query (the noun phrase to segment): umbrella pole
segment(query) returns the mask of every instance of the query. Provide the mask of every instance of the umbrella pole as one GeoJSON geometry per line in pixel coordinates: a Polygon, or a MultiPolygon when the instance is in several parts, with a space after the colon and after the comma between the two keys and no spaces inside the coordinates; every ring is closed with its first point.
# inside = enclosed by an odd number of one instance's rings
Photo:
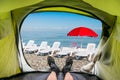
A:
{"type": "Polygon", "coordinates": [[[82,37],[79,38],[81,38],[80,41],[80,46],[82,49],[82,37]]]}
{"type": "Polygon", "coordinates": [[[81,44],[81,49],[82,47],[82,42],[81,44]]]}

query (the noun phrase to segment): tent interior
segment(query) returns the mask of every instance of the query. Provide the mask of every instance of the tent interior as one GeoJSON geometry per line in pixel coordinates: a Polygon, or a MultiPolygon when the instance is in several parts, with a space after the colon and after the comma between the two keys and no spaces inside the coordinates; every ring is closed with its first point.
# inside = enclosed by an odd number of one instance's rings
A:
{"type": "MultiPolygon", "coordinates": [[[[7,77],[20,73],[24,73],[27,72],[31,73],[27,76],[27,80],[31,75],[35,75],[30,71],[33,71],[33,69],[27,64],[23,54],[22,47],[22,43],[20,33],[22,23],[24,20],[30,13],[48,11],[55,11],[68,12],[73,13],[80,14],[94,18],[95,18],[101,21],[102,23],[102,34],[98,47],[98,49],[94,58],[95,66],[95,74],[104,80],[119,80],[120,78],[119,73],[120,75],[120,67],[119,69],[120,63],[119,64],[120,58],[119,50],[120,44],[120,40],[119,35],[120,37],[119,30],[120,23],[119,16],[120,16],[119,5],[120,1],[116,0],[99,0],[101,1],[95,0],[91,0],[93,1],[87,0],[71,0],[67,1],[61,0],[27,0],[23,1],[23,0],[18,1],[14,0],[8,1],[10,0],[1,0],[0,5],[1,5],[0,10],[0,78],[7,77]],[[107,1],[107,5],[106,3],[107,1]]],[[[33,78],[37,76],[35,76],[31,78],[35,79],[33,78]]],[[[24,80],[26,77],[23,79],[24,80]]]]}

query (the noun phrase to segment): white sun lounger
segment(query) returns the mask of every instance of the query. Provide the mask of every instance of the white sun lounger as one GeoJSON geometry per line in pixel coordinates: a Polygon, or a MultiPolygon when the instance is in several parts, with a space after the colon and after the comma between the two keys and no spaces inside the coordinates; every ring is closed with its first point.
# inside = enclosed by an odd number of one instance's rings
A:
{"type": "Polygon", "coordinates": [[[24,52],[27,53],[33,53],[37,51],[37,46],[34,42],[34,40],[29,40],[26,46],[24,46],[24,52]]]}
{"type": "Polygon", "coordinates": [[[56,54],[56,56],[60,57],[58,56],[65,56],[71,53],[70,52],[69,50],[71,49],[68,47],[62,47],[62,48],[59,53],[58,51],[56,54]]]}
{"type": "Polygon", "coordinates": [[[33,44],[28,50],[27,48],[27,53],[36,53],[38,50],[37,44],[33,44]]]}
{"type": "Polygon", "coordinates": [[[40,51],[48,48],[48,42],[44,41],[42,41],[40,45],[39,47],[38,45],[38,51],[40,51]]]}
{"type": "Polygon", "coordinates": [[[78,59],[81,57],[88,57],[89,54],[90,56],[94,53],[96,48],[95,49],[96,45],[95,43],[88,43],[86,50],[85,48],[79,48],[76,54],[75,53],[75,58],[78,59]]]}
{"type": "Polygon", "coordinates": [[[25,45],[25,49],[29,48],[29,47],[33,46],[34,42],[34,40],[29,40],[26,46],[25,45]]]}
{"type": "Polygon", "coordinates": [[[60,49],[60,47],[61,43],[59,42],[54,42],[51,48],[50,47],[51,51],[59,51],[60,49]]]}
{"type": "Polygon", "coordinates": [[[38,52],[38,56],[39,55],[51,54],[49,53],[53,54],[55,52],[60,50],[60,47],[61,43],[59,42],[54,42],[51,48],[45,49],[38,52]]]}
{"type": "Polygon", "coordinates": [[[39,54],[40,51],[43,50],[51,48],[50,47],[49,45],[48,47],[48,42],[46,41],[42,41],[40,45],[39,47],[38,45],[38,52],[34,54],[39,54]]]}
{"type": "Polygon", "coordinates": [[[94,43],[89,43],[87,47],[87,51],[86,51],[88,54],[88,60],[91,61],[94,54],[95,54],[96,50],[96,44],[94,43]]]}
{"type": "Polygon", "coordinates": [[[76,52],[76,47],[71,47],[73,48],[69,47],[62,47],[61,51],[56,53],[56,56],[59,57],[70,55],[73,55],[71,54],[76,52]]]}

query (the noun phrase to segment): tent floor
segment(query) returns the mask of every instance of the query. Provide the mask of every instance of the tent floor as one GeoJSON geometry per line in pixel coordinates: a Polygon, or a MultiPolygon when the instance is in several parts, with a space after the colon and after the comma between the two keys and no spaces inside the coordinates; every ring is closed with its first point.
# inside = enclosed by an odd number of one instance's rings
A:
{"type": "MultiPolygon", "coordinates": [[[[20,73],[9,77],[3,78],[0,79],[1,80],[47,80],[48,75],[49,77],[50,72],[42,72],[38,71],[40,72],[30,72],[20,73]]],[[[74,79],[75,80],[103,80],[101,79],[95,75],[91,74],[89,74],[81,72],[70,72],[74,79]]],[[[60,72],[58,76],[58,80],[64,80],[63,74],[60,72]]]]}

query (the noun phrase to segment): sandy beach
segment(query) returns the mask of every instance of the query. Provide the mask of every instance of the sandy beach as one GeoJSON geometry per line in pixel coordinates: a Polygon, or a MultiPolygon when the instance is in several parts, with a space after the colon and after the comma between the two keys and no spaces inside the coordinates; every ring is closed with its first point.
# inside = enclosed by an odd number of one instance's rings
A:
{"type": "MultiPolygon", "coordinates": [[[[36,70],[41,71],[48,71],[50,68],[48,64],[47,63],[47,56],[38,56],[35,54],[25,54],[25,57],[30,66],[36,70]]],[[[83,60],[74,60],[76,59],[73,60],[72,71],[74,71],[79,72],[81,67],[84,65],[86,65],[88,62],[86,58],[81,59],[83,60]]],[[[66,57],[60,58],[54,57],[55,61],[55,62],[60,69],[62,69],[65,64],[66,58],[69,56],[64,56],[66,57]]]]}

